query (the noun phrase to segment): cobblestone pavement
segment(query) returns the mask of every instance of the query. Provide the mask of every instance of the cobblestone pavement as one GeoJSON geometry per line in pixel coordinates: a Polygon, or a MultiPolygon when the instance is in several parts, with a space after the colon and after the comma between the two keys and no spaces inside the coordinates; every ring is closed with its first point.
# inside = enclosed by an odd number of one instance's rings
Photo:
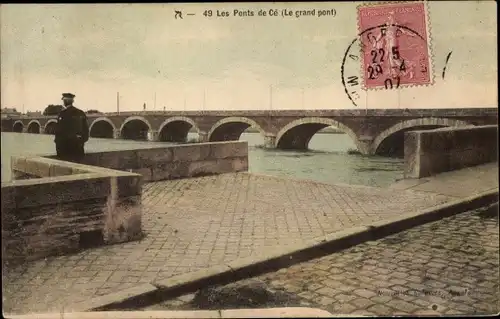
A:
{"type": "Polygon", "coordinates": [[[361,186],[340,186],[241,173],[150,183],[145,185],[143,196],[143,226],[147,237],[140,241],[87,250],[79,253],[30,263],[13,269],[4,269],[3,284],[4,308],[6,312],[23,313],[41,311],[59,311],[63,306],[121,290],[140,284],[224,263],[262,251],[269,247],[301,243],[305,240],[354,226],[362,225],[440,204],[454,198],[438,194],[365,187],[361,186]]]}
{"type": "Polygon", "coordinates": [[[145,308],[144,310],[163,310],[235,308],[299,306],[307,306],[323,309],[335,314],[384,315],[452,315],[495,314],[499,312],[499,235],[498,205],[490,210],[480,209],[424,225],[375,241],[365,243],[344,251],[299,264],[254,278],[244,280],[221,287],[210,288],[145,308]]]}

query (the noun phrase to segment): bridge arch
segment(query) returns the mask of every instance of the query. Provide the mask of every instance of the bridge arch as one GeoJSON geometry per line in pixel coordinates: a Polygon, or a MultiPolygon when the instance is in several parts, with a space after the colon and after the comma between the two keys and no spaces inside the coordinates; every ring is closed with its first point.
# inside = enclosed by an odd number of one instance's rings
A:
{"type": "Polygon", "coordinates": [[[114,136],[114,132],[116,131],[116,127],[115,125],[109,118],[105,117],[97,117],[91,124],[89,128],[89,135],[90,137],[101,138],[113,138],[114,136]]]}
{"type": "Polygon", "coordinates": [[[327,127],[332,126],[350,136],[359,151],[363,150],[359,142],[357,135],[347,126],[333,119],[316,117],[309,117],[307,118],[298,119],[286,124],[278,133],[275,142],[275,147],[281,149],[307,149],[309,143],[312,137],[320,130],[327,127]]]}
{"type": "Polygon", "coordinates": [[[24,128],[24,125],[22,121],[15,121],[13,125],[13,130],[12,128],[13,132],[15,132],[22,133],[24,128]]]}
{"type": "Polygon", "coordinates": [[[54,135],[55,133],[56,126],[57,124],[57,120],[53,119],[49,119],[51,120],[48,120],[44,127],[44,133],[47,134],[54,135]]]}
{"type": "Polygon", "coordinates": [[[221,141],[238,140],[243,132],[250,127],[257,129],[264,138],[265,136],[265,132],[259,124],[253,120],[245,117],[227,117],[229,118],[224,118],[215,123],[211,129],[208,134],[208,141],[210,142],[221,141]]]}
{"type": "Polygon", "coordinates": [[[431,117],[432,118],[421,118],[408,120],[400,122],[383,131],[373,140],[372,147],[372,154],[387,155],[392,155],[396,154],[400,157],[404,155],[404,132],[411,130],[428,129],[433,129],[442,127],[459,126],[471,126],[472,124],[461,120],[431,117]]]}
{"type": "Polygon", "coordinates": [[[147,119],[141,116],[131,116],[126,118],[120,128],[120,134],[123,139],[138,140],[147,140],[148,136],[148,131],[152,130],[152,126],[147,119]]]}
{"type": "Polygon", "coordinates": [[[171,142],[186,142],[189,131],[193,128],[197,131],[198,135],[201,131],[193,120],[187,117],[181,116],[175,116],[165,120],[160,126],[158,130],[158,136],[160,141],[171,142]]]}
{"type": "Polygon", "coordinates": [[[39,121],[37,120],[31,120],[28,124],[27,128],[27,132],[29,133],[40,134],[41,129],[41,125],[39,121]]]}

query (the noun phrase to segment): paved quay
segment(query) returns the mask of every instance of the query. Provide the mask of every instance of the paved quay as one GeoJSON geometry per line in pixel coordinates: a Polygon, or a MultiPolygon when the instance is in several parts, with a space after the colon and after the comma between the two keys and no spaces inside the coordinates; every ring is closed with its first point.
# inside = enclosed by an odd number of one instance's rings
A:
{"type": "Polygon", "coordinates": [[[219,287],[211,287],[148,307],[142,310],[204,310],[230,307],[311,307],[323,309],[335,315],[343,314],[377,316],[408,315],[480,315],[495,314],[500,311],[498,205],[489,209],[478,209],[430,223],[375,241],[365,243],[343,251],[305,262],[271,273],[219,287]]]}
{"type": "Polygon", "coordinates": [[[412,190],[422,192],[436,193],[457,198],[462,198],[486,191],[491,190],[498,189],[499,185],[498,172],[498,162],[495,162],[443,173],[432,177],[417,179],[403,179],[393,184],[388,188],[396,190],[412,190]]]}
{"type": "MultiPolygon", "coordinates": [[[[143,199],[143,225],[146,236],[140,241],[87,250],[73,255],[50,258],[10,269],[3,269],[3,286],[4,312],[9,313],[22,313],[60,311],[70,305],[144,284],[218,265],[280,247],[286,247],[345,229],[396,217],[406,212],[414,212],[468,196],[474,191],[481,192],[498,186],[498,178],[495,185],[491,179],[474,179],[476,175],[498,176],[498,166],[485,165],[459,173],[459,180],[470,193],[441,194],[442,188],[432,188],[433,183],[439,186],[440,177],[428,180],[425,184],[414,185],[400,185],[393,189],[374,188],[361,186],[333,185],[243,173],[231,174],[149,183],[144,186],[143,199]],[[427,189],[422,190],[417,187],[426,184],[427,189]]],[[[447,187],[457,187],[452,175],[448,180],[447,187]]]]}

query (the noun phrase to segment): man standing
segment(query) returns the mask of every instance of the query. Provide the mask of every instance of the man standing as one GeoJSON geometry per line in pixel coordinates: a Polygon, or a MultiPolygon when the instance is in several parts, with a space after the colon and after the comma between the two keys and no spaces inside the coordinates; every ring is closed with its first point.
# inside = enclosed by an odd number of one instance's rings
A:
{"type": "Polygon", "coordinates": [[[62,96],[63,103],[65,107],[59,114],[55,132],[55,138],[56,150],[58,159],[73,162],[79,162],[83,159],[84,153],[84,144],[89,140],[89,130],[87,118],[84,112],[73,105],[75,95],[70,93],[63,93],[62,96]]]}

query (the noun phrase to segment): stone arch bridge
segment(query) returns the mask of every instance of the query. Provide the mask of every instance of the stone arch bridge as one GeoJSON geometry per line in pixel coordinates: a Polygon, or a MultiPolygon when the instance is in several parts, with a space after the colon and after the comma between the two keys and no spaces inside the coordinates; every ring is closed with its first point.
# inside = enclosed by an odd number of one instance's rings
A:
{"type": "MultiPolygon", "coordinates": [[[[353,141],[362,154],[374,154],[387,155],[402,151],[404,132],[417,129],[430,129],[447,126],[459,126],[497,124],[498,120],[498,108],[469,108],[467,109],[411,109],[365,110],[286,110],[264,111],[170,111],[164,112],[158,111],[109,113],[88,116],[91,137],[110,138],[173,142],[182,142],[186,140],[188,132],[195,131],[199,136],[200,141],[214,141],[237,140],[246,129],[251,127],[259,131],[264,138],[266,147],[285,149],[306,149],[310,140],[317,132],[326,127],[331,126],[347,134],[353,141]]],[[[53,134],[57,117],[42,117],[21,117],[13,121],[12,131],[19,132],[53,134]]]]}

